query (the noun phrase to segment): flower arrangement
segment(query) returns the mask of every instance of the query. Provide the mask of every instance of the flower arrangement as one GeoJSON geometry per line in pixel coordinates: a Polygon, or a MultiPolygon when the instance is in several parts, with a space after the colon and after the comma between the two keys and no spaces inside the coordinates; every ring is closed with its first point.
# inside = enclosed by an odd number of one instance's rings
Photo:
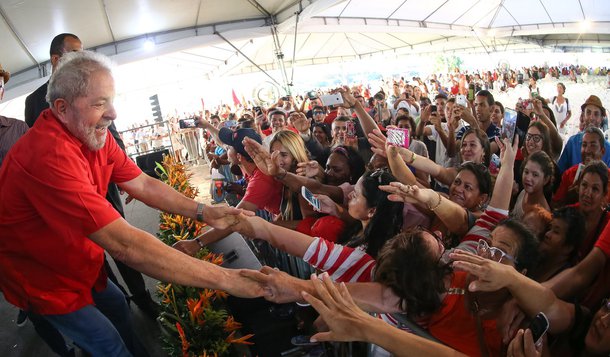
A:
{"type": "MultiPolygon", "coordinates": [[[[239,337],[235,336],[241,326],[224,308],[223,302],[228,296],[226,292],[218,290],[195,288],[160,282],[157,287],[159,296],[161,300],[161,311],[158,320],[163,336],[164,348],[170,356],[223,356],[229,353],[232,344],[252,344],[249,340],[253,335],[239,337]]],[[[166,213],[160,213],[160,230],[158,234],[159,239],[168,245],[173,245],[177,241],[194,237],[200,234],[205,225],[192,219],[178,215],[166,213]]],[[[176,161],[170,156],[164,156],[162,164],[157,163],[156,171],[160,179],[188,197],[195,198],[199,191],[188,182],[193,175],[187,172],[184,165],[176,161]]],[[[223,260],[222,256],[211,253],[206,249],[202,249],[196,257],[214,264],[221,265],[223,260]]]]}

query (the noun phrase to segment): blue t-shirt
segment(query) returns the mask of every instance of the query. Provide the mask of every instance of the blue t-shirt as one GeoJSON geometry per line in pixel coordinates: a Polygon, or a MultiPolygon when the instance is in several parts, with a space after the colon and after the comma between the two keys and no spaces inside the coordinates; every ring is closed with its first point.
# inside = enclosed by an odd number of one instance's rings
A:
{"type": "MultiPolygon", "coordinates": [[[[557,164],[561,174],[571,167],[582,162],[581,152],[582,140],[585,132],[580,132],[570,137],[567,142],[563,150],[559,160],[557,164]]],[[[610,166],[610,143],[606,140],[604,143],[605,148],[605,152],[601,160],[607,164],[605,165],[610,166]]]]}

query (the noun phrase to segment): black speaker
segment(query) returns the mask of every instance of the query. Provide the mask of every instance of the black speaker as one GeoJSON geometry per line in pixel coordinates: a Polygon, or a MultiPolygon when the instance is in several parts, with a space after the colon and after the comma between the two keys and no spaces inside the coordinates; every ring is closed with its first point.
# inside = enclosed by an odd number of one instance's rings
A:
{"type": "Polygon", "coordinates": [[[155,171],[156,163],[162,163],[163,159],[163,155],[170,155],[169,148],[164,150],[158,151],[147,154],[141,155],[136,157],[136,162],[137,166],[141,168],[142,171],[150,176],[155,178],[159,178],[155,171]]]}

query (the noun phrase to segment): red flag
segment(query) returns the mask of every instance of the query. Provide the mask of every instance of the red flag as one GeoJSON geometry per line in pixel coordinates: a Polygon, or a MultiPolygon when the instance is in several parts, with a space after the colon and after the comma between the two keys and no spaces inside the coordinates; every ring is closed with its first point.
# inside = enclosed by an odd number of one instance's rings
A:
{"type": "Polygon", "coordinates": [[[232,90],[232,96],[234,105],[237,106],[240,104],[241,104],[233,88],[232,90]]]}

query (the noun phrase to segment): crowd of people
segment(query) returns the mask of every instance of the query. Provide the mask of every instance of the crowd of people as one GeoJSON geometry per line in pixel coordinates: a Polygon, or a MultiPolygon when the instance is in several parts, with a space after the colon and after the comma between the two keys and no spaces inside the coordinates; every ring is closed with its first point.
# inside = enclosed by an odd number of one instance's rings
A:
{"type": "MultiPolygon", "coordinates": [[[[477,81],[490,75],[478,76],[456,89],[428,85],[441,82],[431,76],[426,81],[397,79],[375,93],[363,85],[335,89],[343,104],[325,107],[322,92],[283,98],[268,107],[252,107],[200,113],[200,127],[204,129],[213,166],[231,174],[231,191],[238,194],[237,207],[258,213],[256,217],[240,217],[240,223],[226,230],[213,230],[193,240],[179,242],[175,247],[190,254],[234,231],[266,242],[304,261],[336,283],[345,282],[359,307],[379,313],[380,320],[400,328],[404,318],[422,328],[437,345],[424,343],[398,355],[421,355],[426,351],[447,352],[447,347],[470,356],[494,356],[517,350],[523,355],[538,355],[540,350],[523,347],[535,345],[530,332],[516,332],[542,311],[550,321],[549,335],[538,346],[551,355],[604,355],[610,353],[607,297],[610,293],[606,260],[610,250],[610,226],[607,230],[609,144],[604,133],[608,113],[600,98],[606,98],[606,93],[588,93],[584,102],[568,105],[563,93],[573,84],[567,80],[556,84],[557,96],[542,98],[535,79],[557,74],[557,69],[527,69],[528,95],[511,103],[499,103],[489,87],[477,81]],[[409,140],[403,146],[388,141],[390,131],[407,129],[409,140]],[[505,108],[515,108],[517,118],[510,131],[504,128],[505,108]],[[569,136],[560,130],[571,118],[579,133],[569,136]],[[319,205],[314,208],[301,192],[304,187],[312,192],[319,205]],[[532,301],[532,296],[544,297],[543,301],[532,301]]],[[[303,300],[300,291],[317,293],[312,282],[268,270],[251,276],[274,288],[273,301],[303,300]]],[[[376,355],[386,355],[385,345],[374,349],[376,355]]],[[[413,343],[416,337],[407,335],[404,347],[413,343]]]]}
{"type": "MultiPolygon", "coordinates": [[[[273,302],[310,302],[325,322],[311,341],[364,341],[372,343],[372,353],[377,356],[467,355],[471,356],[608,355],[610,351],[610,270],[610,230],[608,214],[610,147],[604,132],[607,126],[606,89],[583,95],[585,100],[569,103],[563,94],[583,76],[582,68],[534,67],[513,72],[502,70],[389,80],[377,91],[364,84],[280,98],[270,105],[225,106],[193,114],[198,129],[186,129],[204,139],[202,147],[224,190],[234,195],[233,207],[206,205],[180,195],[168,186],[142,173],[126,154],[112,121],[118,117],[113,105],[114,79],[106,57],[84,50],[76,35],[65,34],[51,50],[54,67],[51,79],[40,91],[46,99],[36,115],[30,127],[13,136],[0,170],[0,288],[8,302],[21,308],[56,354],[73,355],[64,342],[63,334],[93,356],[147,355],[132,326],[125,295],[107,275],[104,250],[137,275],[139,271],[167,282],[224,290],[239,297],[264,297],[273,302]],[[259,271],[225,269],[188,256],[233,232],[262,241],[302,261],[322,276],[305,279],[266,267],[259,271]],[[179,241],[172,249],[125,221],[110,195],[113,185],[148,205],[209,223],[213,228],[195,239],[179,241]],[[527,324],[540,312],[548,319],[548,333],[535,340],[527,324]],[[527,92],[512,102],[501,102],[499,93],[526,88],[527,92]],[[554,83],[558,95],[544,98],[537,82],[554,83]],[[326,93],[339,100],[333,105],[325,104],[326,93]],[[579,131],[571,136],[561,128],[570,125],[579,131]]],[[[166,135],[180,134],[175,118],[166,135]]],[[[605,68],[591,73],[606,76],[605,68]]],[[[0,71],[2,85],[9,79],[0,71]]]]}

